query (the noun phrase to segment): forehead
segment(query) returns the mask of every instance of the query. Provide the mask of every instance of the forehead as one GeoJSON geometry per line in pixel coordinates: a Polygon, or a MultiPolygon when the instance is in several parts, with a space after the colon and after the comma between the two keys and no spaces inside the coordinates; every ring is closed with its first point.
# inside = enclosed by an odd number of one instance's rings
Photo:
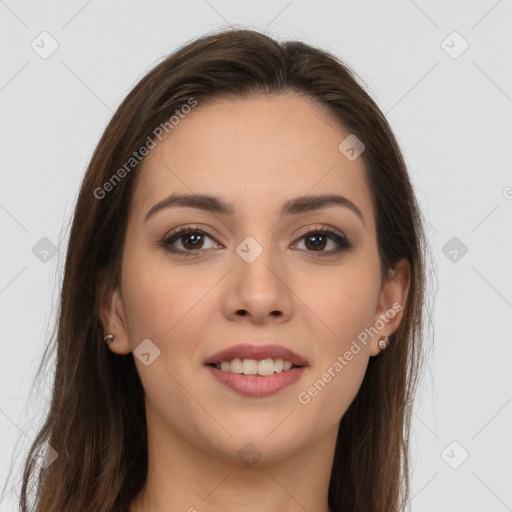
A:
{"type": "Polygon", "coordinates": [[[295,94],[263,96],[240,100],[219,99],[198,104],[189,114],[183,116],[166,137],[151,150],[140,169],[132,207],[142,215],[157,202],[173,193],[201,193],[223,197],[233,204],[237,212],[250,214],[260,210],[264,206],[266,211],[280,208],[285,199],[310,194],[342,194],[358,205],[368,222],[372,222],[373,210],[365,175],[365,166],[361,157],[351,162],[339,149],[339,144],[350,134],[323,106],[295,94]]]}

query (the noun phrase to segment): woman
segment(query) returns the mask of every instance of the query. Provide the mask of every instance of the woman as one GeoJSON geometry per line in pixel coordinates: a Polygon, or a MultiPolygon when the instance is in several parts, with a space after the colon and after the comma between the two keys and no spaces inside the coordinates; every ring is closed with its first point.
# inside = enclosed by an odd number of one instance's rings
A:
{"type": "Polygon", "coordinates": [[[49,413],[26,462],[20,506],[46,512],[82,511],[330,511],[393,512],[404,509],[408,498],[408,442],[411,405],[418,374],[423,326],[426,245],[422,219],[400,150],[385,118],[345,65],[331,55],[299,42],[279,42],[250,30],[229,30],[198,39],[176,51],[145,76],[122,103],[102,136],[83,180],[75,211],[66,262],[58,327],[55,384],[49,413]],[[36,481],[35,495],[29,496],[30,483],[36,481]]]}

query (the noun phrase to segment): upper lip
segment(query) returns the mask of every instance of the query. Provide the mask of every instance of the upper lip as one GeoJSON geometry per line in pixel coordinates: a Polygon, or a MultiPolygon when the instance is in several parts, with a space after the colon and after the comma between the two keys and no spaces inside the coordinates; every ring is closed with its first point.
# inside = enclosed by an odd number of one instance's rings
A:
{"type": "Polygon", "coordinates": [[[262,360],[270,358],[275,359],[282,359],[286,361],[290,361],[294,366],[307,366],[308,363],[306,359],[288,348],[278,345],[265,345],[243,344],[239,344],[217,352],[205,361],[204,365],[215,364],[219,364],[224,361],[230,361],[236,358],[262,360]]]}

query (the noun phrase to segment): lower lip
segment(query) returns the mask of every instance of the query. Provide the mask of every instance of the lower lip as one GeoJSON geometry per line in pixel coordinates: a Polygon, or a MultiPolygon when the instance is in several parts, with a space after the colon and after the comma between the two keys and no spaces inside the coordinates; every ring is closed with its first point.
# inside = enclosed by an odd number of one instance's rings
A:
{"type": "Polygon", "coordinates": [[[206,367],[218,381],[235,391],[241,394],[254,397],[262,397],[271,395],[296,382],[302,375],[306,367],[292,368],[292,369],[266,376],[246,375],[223,371],[208,365],[206,367]]]}

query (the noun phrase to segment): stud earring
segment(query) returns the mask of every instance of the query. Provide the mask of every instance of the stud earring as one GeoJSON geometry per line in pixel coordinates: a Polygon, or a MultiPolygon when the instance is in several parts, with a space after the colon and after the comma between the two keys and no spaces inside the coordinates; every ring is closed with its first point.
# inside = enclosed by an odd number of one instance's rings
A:
{"type": "Polygon", "coordinates": [[[384,336],[379,340],[378,345],[378,346],[380,350],[384,350],[389,344],[389,336],[384,336]]]}
{"type": "Polygon", "coordinates": [[[114,341],[115,337],[113,334],[107,334],[104,338],[104,343],[105,341],[108,345],[109,344],[114,341]]]}

